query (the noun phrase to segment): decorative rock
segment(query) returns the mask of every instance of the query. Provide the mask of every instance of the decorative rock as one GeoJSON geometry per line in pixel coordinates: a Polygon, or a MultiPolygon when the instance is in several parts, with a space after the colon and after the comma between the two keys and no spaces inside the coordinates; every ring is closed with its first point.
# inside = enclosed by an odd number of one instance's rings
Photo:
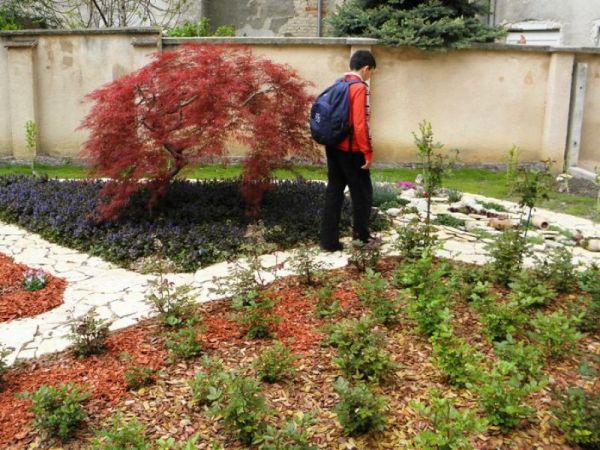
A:
{"type": "Polygon", "coordinates": [[[589,251],[594,252],[600,252],[600,239],[590,239],[586,241],[585,242],[584,240],[585,244],[584,248],[589,251]]]}
{"type": "Polygon", "coordinates": [[[392,217],[398,217],[402,212],[402,210],[398,208],[390,208],[386,210],[386,212],[387,214],[392,217]]]}
{"type": "Polygon", "coordinates": [[[414,189],[407,189],[409,190],[402,191],[400,195],[401,198],[408,199],[412,199],[416,197],[416,190],[414,189]]]}
{"type": "Polygon", "coordinates": [[[493,228],[497,230],[505,230],[510,229],[515,227],[516,225],[512,220],[508,219],[493,218],[489,220],[488,225],[493,228]]]}

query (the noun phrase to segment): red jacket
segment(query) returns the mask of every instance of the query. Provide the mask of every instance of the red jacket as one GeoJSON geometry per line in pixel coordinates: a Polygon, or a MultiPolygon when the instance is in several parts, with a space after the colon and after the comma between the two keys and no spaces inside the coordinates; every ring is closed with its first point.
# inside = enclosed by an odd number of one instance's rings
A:
{"type": "MultiPolygon", "coordinates": [[[[371,161],[373,153],[369,125],[370,112],[369,99],[369,89],[367,84],[363,81],[359,75],[352,73],[348,73],[344,75],[344,80],[350,80],[354,79],[362,81],[359,83],[355,83],[350,86],[350,116],[349,124],[353,127],[351,152],[356,152],[360,151],[364,153],[366,161],[371,161]]],[[[350,151],[350,137],[347,137],[337,145],[338,150],[350,151]]]]}

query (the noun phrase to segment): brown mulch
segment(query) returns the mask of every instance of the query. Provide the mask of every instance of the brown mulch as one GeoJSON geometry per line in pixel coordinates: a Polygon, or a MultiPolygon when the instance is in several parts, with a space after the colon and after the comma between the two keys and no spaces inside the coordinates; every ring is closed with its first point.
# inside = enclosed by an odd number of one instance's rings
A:
{"type": "Polygon", "coordinates": [[[29,268],[22,264],[15,263],[13,259],[3,254],[0,254],[0,323],[16,319],[27,317],[32,317],[57,307],[63,303],[63,294],[66,287],[66,281],[46,273],[47,284],[41,290],[29,292],[22,287],[24,275],[29,268]]]}
{"type": "MultiPolygon", "coordinates": [[[[245,448],[226,432],[220,420],[208,416],[204,409],[194,405],[188,383],[203,368],[201,358],[167,365],[159,326],[154,319],[111,335],[108,353],[84,360],[74,358],[69,352],[28,363],[8,371],[4,392],[0,392],[0,448],[60,448],[78,450],[87,448],[95,430],[107,425],[112,414],[120,410],[125,417],[136,417],[146,426],[148,440],[171,436],[180,441],[199,433],[199,449],[210,449],[210,441],[218,442],[228,450],[237,450],[245,448]],[[85,407],[90,416],[89,423],[68,443],[49,442],[30,425],[31,414],[27,412],[28,401],[14,398],[14,393],[34,390],[43,383],[57,384],[70,381],[87,385],[93,397],[85,407]],[[155,385],[135,391],[127,391],[123,376],[126,365],[118,356],[123,351],[130,353],[136,365],[147,365],[161,369],[155,385]]],[[[321,319],[315,315],[316,297],[313,289],[300,286],[297,279],[289,278],[275,282],[268,290],[277,301],[275,312],[283,319],[272,327],[273,337],[286,343],[298,356],[296,375],[291,379],[261,386],[268,405],[274,412],[268,422],[278,426],[298,412],[311,413],[317,422],[310,429],[311,443],[322,449],[346,449],[369,450],[406,448],[416,433],[430,426],[411,406],[411,400],[426,402],[431,388],[438,388],[444,395],[454,397],[458,407],[476,409],[476,399],[470,391],[449,386],[431,359],[431,346],[427,338],[418,333],[414,323],[406,317],[386,331],[388,342],[387,348],[398,367],[392,377],[378,389],[388,397],[386,432],[352,439],[344,435],[332,410],[339,399],[332,386],[341,371],[332,363],[336,350],[321,346],[322,326],[334,321],[361,316],[367,310],[356,298],[353,285],[361,276],[349,267],[329,273],[338,280],[333,295],[343,308],[336,318],[321,319]]],[[[600,355],[600,336],[592,334],[578,344],[578,354],[559,361],[548,361],[545,371],[550,381],[546,388],[530,397],[529,402],[537,411],[532,417],[507,435],[492,426],[472,440],[476,450],[511,450],[515,449],[564,450],[578,448],[567,444],[555,424],[552,408],[555,404],[552,389],[576,385],[591,391],[600,389],[600,379],[583,377],[577,370],[582,356],[600,355]]],[[[249,340],[234,319],[230,301],[223,300],[200,305],[198,311],[204,329],[199,336],[208,356],[222,359],[227,370],[236,370],[248,375],[254,374],[253,360],[272,340],[249,340]]],[[[457,301],[453,308],[456,332],[489,358],[495,358],[493,347],[484,337],[477,317],[466,302],[457,301]]],[[[389,279],[397,261],[390,258],[380,263],[379,270],[389,279]]],[[[398,291],[390,287],[389,295],[397,295],[398,291]]]]}

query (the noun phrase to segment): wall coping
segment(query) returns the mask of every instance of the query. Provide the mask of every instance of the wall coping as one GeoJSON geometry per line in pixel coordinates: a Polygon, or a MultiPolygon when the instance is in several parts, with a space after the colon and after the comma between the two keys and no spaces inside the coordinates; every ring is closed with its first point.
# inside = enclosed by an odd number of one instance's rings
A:
{"type": "Polygon", "coordinates": [[[0,37],[42,36],[67,35],[96,35],[125,34],[129,35],[144,34],[156,34],[161,35],[162,31],[160,27],[124,27],[122,28],[104,28],[82,29],[40,29],[20,30],[0,31],[0,37]]]}
{"type": "Polygon", "coordinates": [[[207,43],[212,44],[222,44],[227,43],[251,45],[364,45],[377,45],[378,39],[349,37],[345,38],[341,37],[311,38],[313,37],[212,37],[190,38],[177,38],[163,37],[163,46],[173,46],[191,42],[207,43]]]}
{"type": "MultiPolygon", "coordinates": [[[[45,36],[78,35],[109,35],[114,34],[137,35],[154,35],[162,36],[162,45],[167,46],[175,46],[190,42],[195,42],[213,44],[219,44],[230,43],[252,45],[339,45],[374,46],[380,44],[377,39],[357,37],[213,37],[191,38],[175,38],[165,37],[160,27],[127,27],[122,28],[72,29],[43,29],[21,30],[0,31],[0,38],[11,38],[45,36]]],[[[553,53],[600,54],[600,48],[594,47],[566,47],[542,46],[496,43],[474,44],[470,47],[461,50],[511,51],[537,53],[553,53]]]]}

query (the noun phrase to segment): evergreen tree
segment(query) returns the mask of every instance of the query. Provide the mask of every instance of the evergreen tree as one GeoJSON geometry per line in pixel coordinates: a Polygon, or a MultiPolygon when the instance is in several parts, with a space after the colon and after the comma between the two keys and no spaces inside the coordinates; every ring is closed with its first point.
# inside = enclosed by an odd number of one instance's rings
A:
{"type": "Polygon", "coordinates": [[[339,8],[329,19],[337,36],[356,36],[378,38],[384,45],[395,46],[413,46],[426,50],[437,50],[465,48],[476,42],[490,42],[506,33],[502,28],[488,27],[479,18],[488,12],[488,2],[484,0],[350,0],[339,8]]]}

